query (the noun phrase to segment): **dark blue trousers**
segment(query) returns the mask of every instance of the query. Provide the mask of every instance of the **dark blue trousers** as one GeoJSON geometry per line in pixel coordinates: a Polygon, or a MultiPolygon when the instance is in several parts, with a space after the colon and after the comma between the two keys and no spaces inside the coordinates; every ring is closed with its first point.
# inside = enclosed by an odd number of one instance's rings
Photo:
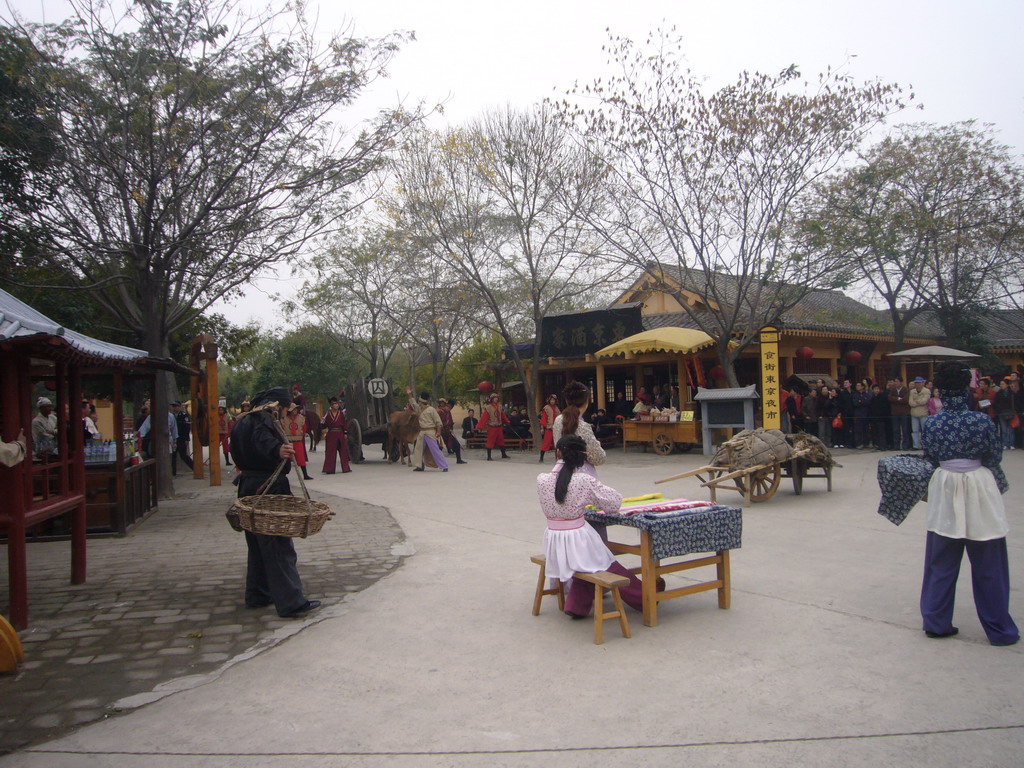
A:
{"type": "Polygon", "coordinates": [[[1019,631],[1008,611],[1010,590],[1006,538],[983,541],[948,538],[930,531],[927,534],[924,573],[920,603],[924,630],[941,634],[951,631],[956,587],[963,554],[965,549],[970,560],[973,591],[978,616],[991,645],[1011,645],[1019,640],[1019,631]]]}

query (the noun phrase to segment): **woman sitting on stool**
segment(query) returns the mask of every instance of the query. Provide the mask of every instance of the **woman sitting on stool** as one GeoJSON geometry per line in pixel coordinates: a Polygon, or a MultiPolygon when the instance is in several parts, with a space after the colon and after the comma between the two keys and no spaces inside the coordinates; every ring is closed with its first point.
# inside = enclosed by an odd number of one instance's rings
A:
{"type": "Polygon", "coordinates": [[[620,508],[623,496],[581,469],[587,460],[587,446],[583,439],[575,435],[566,435],[555,444],[559,461],[553,470],[539,475],[537,481],[539,500],[548,524],[544,540],[547,574],[564,582],[571,581],[565,603],[565,612],[573,618],[585,618],[591,610],[595,594],[593,585],[574,577],[575,572],[593,573],[606,571],[629,578],[630,584],[620,590],[623,600],[638,611],[642,611],[642,583],[634,574],[616,561],[598,533],[583,517],[587,505],[593,505],[604,511],[615,512],[620,508]]]}

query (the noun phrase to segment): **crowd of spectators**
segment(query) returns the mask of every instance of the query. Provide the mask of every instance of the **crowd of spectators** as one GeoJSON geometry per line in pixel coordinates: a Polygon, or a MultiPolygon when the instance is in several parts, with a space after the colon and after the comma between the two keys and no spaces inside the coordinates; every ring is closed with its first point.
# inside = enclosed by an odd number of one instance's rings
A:
{"type": "MultiPolygon", "coordinates": [[[[856,382],[844,379],[839,387],[829,386],[820,378],[803,393],[796,386],[782,392],[782,403],[789,431],[803,431],[816,436],[831,447],[884,450],[920,450],[922,427],[927,420],[942,410],[942,403],[931,381],[918,376],[908,384],[896,375],[883,385],[866,378],[856,382]]],[[[978,377],[971,391],[973,409],[990,415],[996,424],[1004,449],[1011,450],[1024,446],[1022,419],[1024,415],[1024,389],[1019,374],[1015,372],[996,381],[987,376],[978,377]]]]}

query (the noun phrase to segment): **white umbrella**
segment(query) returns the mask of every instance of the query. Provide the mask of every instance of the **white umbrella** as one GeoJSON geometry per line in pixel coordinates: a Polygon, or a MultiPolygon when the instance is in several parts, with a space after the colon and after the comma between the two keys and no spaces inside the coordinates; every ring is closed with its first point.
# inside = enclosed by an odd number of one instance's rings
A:
{"type": "Polygon", "coordinates": [[[981,355],[942,346],[933,345],[903,350],[898,352],[890,353],[889,357],[912,359],[929,359],[933,360],[946,359],[967,359],[980,358],[981,355]]]}

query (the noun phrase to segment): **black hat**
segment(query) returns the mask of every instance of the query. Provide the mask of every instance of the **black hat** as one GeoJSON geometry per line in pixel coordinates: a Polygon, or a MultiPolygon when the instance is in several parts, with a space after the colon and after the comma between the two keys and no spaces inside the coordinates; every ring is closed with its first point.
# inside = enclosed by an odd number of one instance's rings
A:
{"type": "Polygon", "coordinates": [[[169,404],[173,407],[174,406],[179,406],[179,407],[183,404],[179,401],[173,401],[169,404]]]}
{"type": "Polygon", "coordinates": [[[275,402],[286,406],[291,402],[291,398],[286,387],[275,387],[256,394],[251,401],[251,405],[253,409],[266,404],[275,402]]]}
{"type": "Polygon", "coordinates": [[[330,397],[329,400],[330,403],[339,402],[339,399],[336,397],[330,397]]]}

